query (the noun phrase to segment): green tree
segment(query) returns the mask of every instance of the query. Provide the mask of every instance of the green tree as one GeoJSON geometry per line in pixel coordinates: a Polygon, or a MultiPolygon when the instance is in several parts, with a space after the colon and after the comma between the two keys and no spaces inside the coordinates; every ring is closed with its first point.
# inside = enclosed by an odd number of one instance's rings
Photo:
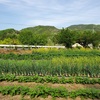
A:
{"type": "Polygon", "coordinates": [[[79,43],[85,47],[88,47],[88,44],[93,44],[94,47],[98,46],[100,42],[100,38],[98,37],[100,37],[100,33],[98,32],[94,32],[86,30],[84,31],[80,31],[80,33],[78,34],[76,34],[76,42],[79,43]]]}
{"type": "Polygon", "coordinates": [[[84,47],[88,47],[88,44],[92,43],[92,35],[91,31],[81,31],[77,34],[76,35],[76,42],[84,46],[84,47]]]}
{"type": "Polygon", "coordinates": [[[26,31],[21,31],[21,33],[19,35],[19,40],[22,44],[26,44],[30,45],[34,44],[32,42],[32,38],[33,36],[31,31],[28,31],[24,30],[26,31]]]}
{"type": "Polygon", "coordinates": [[[0,43],[3,44],[19,44],[18,38],[18,34],[19,32],[13,29],[8,29],[0,31],[0,38],[1,42],[0,43]]]}
{"type": "Polygon", "coordinates": [[[32,38],[33,44],[34,45],[45,45],[47,42],[47,35],[45,34],[33,34],[33,40],[32,38]]]}
{"type": "Polygon", "coordinates": [[[94,32],[92,35],[92,39],[91,40],[94,47],[98,47],[98,46],[100,43],[100,32],[98,31],[99,32],[94,32]]]}
{"type": "Polygon", "coordinates": [[[0,44],[20,44],[19,40],[17,39],[5,38],[4,40],[0,40],[0,44]]]}
{"type": "Polygon", "coordinates": [[[45,45],[47,43],[47,39],[46,34],[40,34],[32,33],[32,31],[26,30],[24,31],[22,31],[19,36],[19,40],[22,44],[35,45],[45,45]]]}
{"type": "Polygon", "coordinates": [[[67,28],[68,29],[64,29],[64,27],[58,35],[57,34],[57,39],[58,43],[61,43],[65,45],[66,47],[71,48],[73,43],[75,42],[75,36],[74,32],[73,32],[67,28]]]}

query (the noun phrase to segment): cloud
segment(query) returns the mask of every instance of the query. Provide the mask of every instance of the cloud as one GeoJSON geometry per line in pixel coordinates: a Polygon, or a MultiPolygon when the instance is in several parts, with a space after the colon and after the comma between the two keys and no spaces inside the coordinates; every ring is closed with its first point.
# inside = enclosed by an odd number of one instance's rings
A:
{"type": "Polygon", "coordinates": [[[0,4],[4,4],[10,2],[10,0],[0,0],[0,4]]]}
{"type": "Polygon", "coordinates": [[[1,21],[2,19],[5,20],[4,18],[6,18],[6,22],[8,17],[9,18],[8,22],[12,22],[12,19],[16,19],[15,21],[13,20],[13,23],[17,23],[20,24],[20,23],[32,25],[53,25],[59,27],[68,26],[68,25],[80,23],[80,24],[89,23],[100,23],[99,21],[100,15],[100,0],[0,0],[0,4],[2,8],[1,7],[2,16],[7,16],[5,17],[0,17],[1,21]]]}

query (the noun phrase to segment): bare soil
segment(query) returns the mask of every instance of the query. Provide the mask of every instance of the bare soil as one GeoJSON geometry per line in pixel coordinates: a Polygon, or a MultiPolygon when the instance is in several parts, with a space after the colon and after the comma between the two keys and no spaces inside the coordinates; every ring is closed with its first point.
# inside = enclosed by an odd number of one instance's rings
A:
{"type": "Polygon", "coordinates": [[[86,85],[82,84],[75,84],[77,83],[72,84],[66,83],[68,84],[58,84],[46,83],[42,83],[44,84],[40,83],[30,82],[24,83],[20,83],[16,81],[12,82],[8,82],[5,81],[1,82],[0,81],[0,86],[22,86],[33,87],[37,85],[44,85],[52,87],[58,87],[62,86],[69,90],[69,91],[74,90],[85,88],[93,88],[100,89],[100,84],[84,84],[86,85]]]}
{"type": "MultiPolygon", "coordinates": [[[[40,98],[42,97],[34,98],[30,98],[30,96],[27,96],[23,97],[20,95],[12,96],[8,95],[4,95],[0,94],[0,100],[93,100],[88,98],[89,99],[81,99],[80,97],[74,98],[76,99],[68,98],[55,98],[55,99],[50,96],[49,96],[46,98],[40,98]]],[[[95,100],[99,100],[97,99],[92,99],[95,100]]]]}
{"type": "Polygon", "coordinates": [[[3,54],[7,54],[11,53],[18,54],[31,54],[32,53],[32,49],[28,50],[28,49],[23,50],[21,49],[17,50],[11,49],[6,49],[0,48],[0,53],[3,54]]]}

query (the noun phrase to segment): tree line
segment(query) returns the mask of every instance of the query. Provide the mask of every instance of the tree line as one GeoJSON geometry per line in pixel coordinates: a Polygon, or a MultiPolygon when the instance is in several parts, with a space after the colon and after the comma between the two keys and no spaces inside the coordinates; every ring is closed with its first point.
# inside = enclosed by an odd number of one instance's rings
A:
{"type": "Polygon", "coordinates": [[[74,31],[67,28],[68,29],[64,29],[64,28],[54,37],[54,41],[57,43],[63,44],[67,47],[70,48],[72,47],[72,44],[77,43],[81,44],[82,46],[86,48],[87,46],[88,48],[88,44],[92,44],[94,48],[95,47],[99,47],[98,46],[100,43],[100,32],[99,31],[95,31],[85,30],[84,31],[74,30],[74,31]]]}
{"type": "Polygon", "coordinates": [[[86,48],[87,46],[88,48],[88,44],[92,44],[94,48],[95,47],[99,47],[98,46],[100,43],[100,32],[98,31],[82,30],[71,30],[67,28],[63,29],[65,28],[62,28],[59,33],[53,34],[41,33],[43,34],[39,33],[39,34],[33,32],[29,30],[27,30],[17,31],[13,29],[9,29],[1,31],[0,32],[0,44],[20,44],[35,45],[50,45],[49,41],[50,43],[50,40],[53,44],[54,45],[58,44],[62,44],[66,46],[67,48],[71,48],[74,43],[78,43],[82,45],[82,46],[86,48]]]}

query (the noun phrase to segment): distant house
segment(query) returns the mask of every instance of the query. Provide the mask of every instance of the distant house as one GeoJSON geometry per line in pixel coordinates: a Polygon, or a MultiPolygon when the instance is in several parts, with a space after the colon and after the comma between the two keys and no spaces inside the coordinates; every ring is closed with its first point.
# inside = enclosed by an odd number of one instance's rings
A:
{"type": "Polygon", "coordinates": [[[83,48],[83,46],[78,43],[76,43],[72,45],[72,48],[80,47],[83,48]]]}
{"type": "Polygon", "coordinates": [[[93,44],[91,43],[92,44],[88,44],[88,47],[92,49],[93,49],[93,44]]]}

